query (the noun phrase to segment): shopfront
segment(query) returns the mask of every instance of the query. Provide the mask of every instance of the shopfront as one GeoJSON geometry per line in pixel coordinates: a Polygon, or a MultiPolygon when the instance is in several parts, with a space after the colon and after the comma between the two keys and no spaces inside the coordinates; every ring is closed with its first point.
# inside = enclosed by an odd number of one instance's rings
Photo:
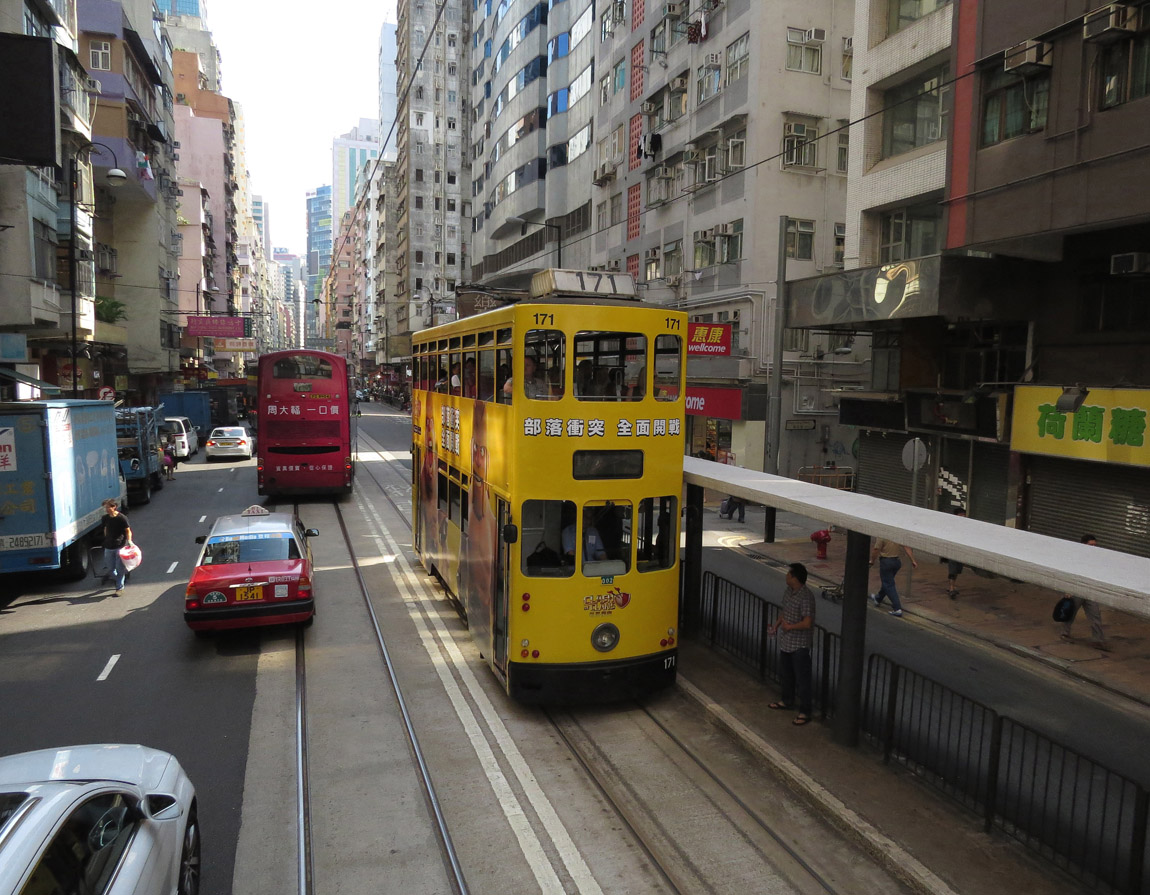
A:
{"type": "Polygon", "coordinates": [[[736,424],[743,419],[742,390],[736,388],[708,387],[687,385],[686,392],[687,434],[687,450],[690,455],[732,465],[749,465],[740,457],[735,435],[736,424]]]}
{"type": "Polygon", "coordinates": [[[1076,541],[1084,533],[1096,534],[1100,546],[1150,557],[1150,439],[1147,432],[1147,416],[1150,411],[1150,390],[1088,388],[1066,396],[1060,387],[1026,387],[1015,388],[1011,448],[1022,456],[1025,469],[1023,524],[1031,531],[1076,541]]]}

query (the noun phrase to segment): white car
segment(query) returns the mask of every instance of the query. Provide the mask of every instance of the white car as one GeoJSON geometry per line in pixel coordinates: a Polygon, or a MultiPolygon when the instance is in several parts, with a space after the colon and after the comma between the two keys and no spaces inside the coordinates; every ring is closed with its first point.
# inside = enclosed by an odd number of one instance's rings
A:
{"type": "Polygon", "coordinates": [[[218,427],[213,429],[205,445],[205,454],[207,461],[211,461],[218,457],[251,459],[253,455],[253,439],[244,427],[218,427]]]}
{"type": "Polygon", "coordinates": [[[0,895],[35,893],[99,893],[113,895],[198,895],[200,880],[200,836],[194,787],[176,759],[168,753],[138,745],[100,744],[47,749],[0,758],[0,895]]]}
{"type": "Polygon", "coordinates": [[[166,417],[160,427],[160,433],[162,441],[169,433],[174,436],[176,457],[180,459],[189,458],[199,450],[198,432],[188,417],[166,417]]]}

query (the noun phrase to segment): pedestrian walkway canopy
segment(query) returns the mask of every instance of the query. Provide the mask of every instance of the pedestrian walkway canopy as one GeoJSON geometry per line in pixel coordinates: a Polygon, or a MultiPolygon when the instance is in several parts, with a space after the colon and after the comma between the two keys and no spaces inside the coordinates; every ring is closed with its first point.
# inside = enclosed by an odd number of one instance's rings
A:
{"type": "Polygon", "coordinates": [[[843,529],[890,539],[913,549],[945,557],[1004,576],[1091,599],[1109,607],[1150,619],[1150,559],[963,517],[687,456],[684,460],[685,483],[709,488],[781,510],[797,513],[843,529]]]}

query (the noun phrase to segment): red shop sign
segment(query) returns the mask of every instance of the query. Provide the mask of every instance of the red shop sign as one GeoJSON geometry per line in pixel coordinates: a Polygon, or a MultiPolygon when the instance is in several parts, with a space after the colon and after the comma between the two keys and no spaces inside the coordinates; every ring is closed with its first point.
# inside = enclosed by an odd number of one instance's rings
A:
{"type": "Polygon", "coordinates": [[[727,356],[731,354],[732,332],[730,324],[695,323],[688,323],[688,340],[687,349],[688,355],[727,356]]]}
{"type": "Polygon", "coordinates": [[[734,420],[742,418],[742,390],[734,388],[700,387],[688,386],[686,390],[686,411],[688,415],[693,415],[734,420]]]}

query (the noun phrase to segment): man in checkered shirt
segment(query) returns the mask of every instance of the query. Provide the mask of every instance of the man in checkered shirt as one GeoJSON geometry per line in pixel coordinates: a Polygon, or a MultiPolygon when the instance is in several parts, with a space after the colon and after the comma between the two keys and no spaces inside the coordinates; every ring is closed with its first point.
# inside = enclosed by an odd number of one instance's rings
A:
{"type": "Polygon", "coordinates": [[[808,572],[802,563],[791,563],[788,568],[782,610],[776,623],[768,628],[770,636],[779,632],[779,667],[782,692],[780,701],[771,703],[769,707],[778,710],[790,710],[795,706],[796,696],[798,701],[798,714],[792,722],[796,727],[809,723],[812,715],[812,657],[815,611],[815,597],[806,584],[808,572]]]}

